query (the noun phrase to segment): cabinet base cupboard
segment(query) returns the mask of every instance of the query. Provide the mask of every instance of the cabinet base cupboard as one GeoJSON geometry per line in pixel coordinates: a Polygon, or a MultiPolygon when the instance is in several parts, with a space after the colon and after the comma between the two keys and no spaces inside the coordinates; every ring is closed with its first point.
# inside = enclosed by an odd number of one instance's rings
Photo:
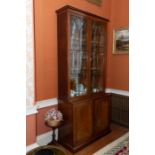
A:
{"type": "Polygon", "coordinates": [[[58,142],[62,145],[70,150],[70,151],[75,152],[92,142],[98,138],[105,135],[110,132],[110,104],[109,95],[105,93],[106,61],[106,54],[107,26],[108,20],[97,16],[90,13],[79,10],[70,6],[66,6],[58,10],[57,9],[58,41],[58,102],[59,102],[58,106],[59,110],[63,113],[64,119],[64,123],[59,129],[59,137],[58,142]]]}

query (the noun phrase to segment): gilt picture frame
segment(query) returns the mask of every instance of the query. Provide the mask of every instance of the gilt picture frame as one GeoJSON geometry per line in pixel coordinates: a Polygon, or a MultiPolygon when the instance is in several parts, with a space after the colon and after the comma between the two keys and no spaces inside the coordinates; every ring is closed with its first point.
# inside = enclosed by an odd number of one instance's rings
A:
{"type": "Polygon", "coordinates": [[[129,29],[127,28],[117,28],[119,29],[114,29],[113,32],[113,54],[128,54],[129,52],[129,29]]]}
{"type": "Polygon", "coordinates": [[[87,0],[87,1],[95,4],[99,6],[101,5],[102,1],[103,0],[87,0]]]}

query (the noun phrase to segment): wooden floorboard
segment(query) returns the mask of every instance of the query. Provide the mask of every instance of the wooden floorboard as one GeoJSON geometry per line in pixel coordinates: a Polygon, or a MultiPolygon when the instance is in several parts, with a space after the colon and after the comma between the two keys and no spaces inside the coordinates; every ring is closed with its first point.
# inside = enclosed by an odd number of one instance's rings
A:
{"type": "Polygon", "coordinates": [[[99,139],[86,147],[80,151],[76,153],[74,153],[74,154],[70,152],[64,148],[66,150],[67,154],[68,155],[91,155],[108,144],[117,139],[123,135],[128,132],[128,128],[123,127],[115,124],[112,124],[111,127],[111,132],[107,135],[99,139]]]}

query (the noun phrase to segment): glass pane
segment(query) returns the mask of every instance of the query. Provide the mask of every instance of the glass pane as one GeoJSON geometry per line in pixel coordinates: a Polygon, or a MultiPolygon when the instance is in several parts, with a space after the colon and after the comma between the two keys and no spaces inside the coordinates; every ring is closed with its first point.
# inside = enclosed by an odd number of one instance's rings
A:
{"type": "Polygon", "coordinates": [[[92,44],[91,49],[92,47],[91,54],[91,85],[91,91],[95,93],[96,92],[104,91],[103,90],[103,86],[104,64],[104,48],[105,50],[104,43],[105,45],[104,41],[105,37],[104,33],[104,29],[103,25],[99,24],[94,22],[92,26],[92,44]]]}
{"type": "Polygon", "coordinates": [[[70,96],[72,97],[86,94],[88,89],[88,63],[87,38],[87,32],[86,28],[87,24],[86,20],[83,18],[78,17],[74,16],[71,16],[70,29],[70,96]]]}

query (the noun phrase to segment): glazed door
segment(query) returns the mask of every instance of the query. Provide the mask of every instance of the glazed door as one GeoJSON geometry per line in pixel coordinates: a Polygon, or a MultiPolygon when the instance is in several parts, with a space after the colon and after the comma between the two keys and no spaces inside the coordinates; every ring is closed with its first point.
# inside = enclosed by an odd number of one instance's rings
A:
{"type": "Polygon", "coordinates": [[[91,43],[91,92],[95,93],[104,91],[104,76],[105,56],[105,42],[106,36],[105,31],[105,27],[102,23],[94,21],[92,21],[92,28],[91,26],[92,31],[91,38],[92,38],[91,43]]]}
{"type": "Polygon", "coordinates": [[[69,53],[69,91],[70,97],[72,97],[84,95],[88,93],[89,81],[89,76],[88,57],[88,33],[87,29],[88,23],[86,18],[84,17],[72,14],[70,16],[70,36],[69,45],[70,46],[69,53]]]}

